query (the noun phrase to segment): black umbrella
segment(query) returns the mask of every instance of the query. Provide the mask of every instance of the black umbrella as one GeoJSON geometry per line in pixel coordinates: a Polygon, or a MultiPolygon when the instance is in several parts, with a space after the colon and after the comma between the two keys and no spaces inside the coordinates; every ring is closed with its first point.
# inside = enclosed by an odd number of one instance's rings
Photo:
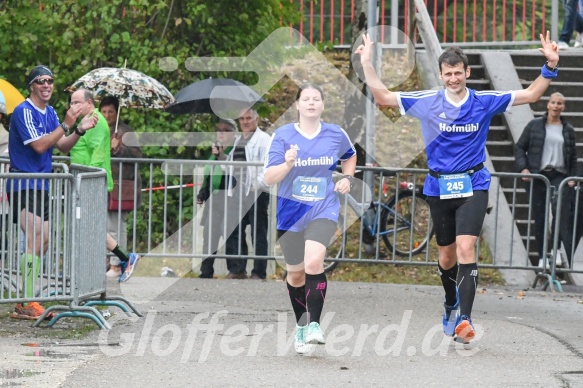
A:
{"type": "Polygon", "coordinates": [[[176,114],[212,113],[216,114],[229,111],[247,109],[253,106],[255,103],[264,101],[262,97],[250,87],[240,82],[231,79],[223,78],[211,78],[198,81],[180,90],[175,96],[175,102],[166,107],[165,111],[176,114]]]}

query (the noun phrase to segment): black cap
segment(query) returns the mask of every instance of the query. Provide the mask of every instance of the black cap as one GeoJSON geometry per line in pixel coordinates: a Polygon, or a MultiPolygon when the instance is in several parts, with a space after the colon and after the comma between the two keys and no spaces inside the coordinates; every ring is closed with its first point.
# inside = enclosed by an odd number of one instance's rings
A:
{"type": "Polygon", "coordinates": [[[49,76],[54,77],[52,71],[46,66],[42,65],[38,65],[32,69],[27,77],[27,85],[31,85],[34,80],[42,76],[49,76]]]}

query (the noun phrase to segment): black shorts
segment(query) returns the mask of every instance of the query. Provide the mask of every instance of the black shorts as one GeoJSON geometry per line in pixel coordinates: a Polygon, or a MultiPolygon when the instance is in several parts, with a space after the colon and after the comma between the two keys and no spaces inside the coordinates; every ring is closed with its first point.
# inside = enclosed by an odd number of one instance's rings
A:
{"type": "Polygon", "coordinates": [[[305,242],[308,240],[319,242],[327,248],[330,244],[332,239],[335,235],[337,228],[337,223],[328,219],[314,219],[302,232],[294,232],[283,230],[278,230],[278,239],[286,264],[291,265],[296,265],[304,262],[305,246],[305,242]]]}
{"type": "Polygon", "coordinates": [[[481,231],[488,203],[488,190],[476,190],[471,197],[448,199],[441,199],[437,196],[431,196],[427,198],[430,209],[434,227],[437,244],[440,246],[447,246],[453,244],[456,240],[456,236],[463,235],[479,236],[481,231]]]}
{"type": "Polygon", "coordinates": [[[30,212],[41,218],[45,221],[49,221],[49,208],[50,210],[49,193],[47,190],[36,190],[30,189],[28,190],[24,190],[12,192],[7,192],[8,199],[9,199],[13,217],[13,223],[18,223],[18,221],[21,210],[26,209],[30,212]],[[11,194],[15,195],[11,198],[11,194]]]}

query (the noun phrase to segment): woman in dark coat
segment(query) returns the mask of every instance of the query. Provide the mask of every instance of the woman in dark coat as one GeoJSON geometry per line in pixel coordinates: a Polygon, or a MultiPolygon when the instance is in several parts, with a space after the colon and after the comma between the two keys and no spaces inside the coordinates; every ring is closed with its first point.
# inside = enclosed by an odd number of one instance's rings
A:
{"type": "MultiPolygon", "coordinates": [[[[565,97],[559,92],[551,94],[547,107],[547,112],[542,117],[534,119],[528,123],[515,147],[515,154],[517,169],[524,174],[541,174],[548,178],[552,187],[552,193],[558,190],[560,183],[567,177],[577,175],[576,168],[577,159],[575,133],[573,126],[564,120],[561,115],[565,108],[565,97]]],[[[535,222],[535,236],[540,260],[544,257],[543,246],[544,231],[545,205],[548,201],[546,197],[546,186],[541,179],[535,179],[532,185],[532,199],[531,207],[535,222]]],[[[570,180],[568,189],[563,192],[560,230],[559,237],[566,252],[570,264],[573,249],[572,219],[570,201],[574,182],[570,180]]],[[[552,195],[551,206],[553,217],[556,217],[557,195],[552,195]]],[[[547,247],[548,252],[552,247],[552,236],[554,232],[554,221],[547,247]]],[[[523,181],[531,181],[526,176],[523,181]]],[[[531,185],[527,184],[527,191],[531,185]]]]}

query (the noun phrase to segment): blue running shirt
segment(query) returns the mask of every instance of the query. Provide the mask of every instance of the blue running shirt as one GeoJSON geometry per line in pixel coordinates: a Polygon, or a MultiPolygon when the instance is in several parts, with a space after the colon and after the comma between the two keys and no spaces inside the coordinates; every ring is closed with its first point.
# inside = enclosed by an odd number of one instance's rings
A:
{"type": "MultiPolygon", "coordinates": [[[[430,90],[415,92],[406,92],[396,93],[401,114],[418,118],[421,123],[429,169],[441,173],[465,172],[478,165],[486,160],[485,145],[490,123],[493,116],[510,110],[515,97],[512,91],[505,92],[491,91],[476,91],[472,89],[467,89],[466,97],[458,103],[451,100],[447,95],[445,90],[430,90]]],[[[471,175],[473,190],[488,190],[490,183],[490,173],[484,168],[471,175]]],[[[424,194],[431,196],[440,196],[438,178],[427,175],[424,188],[424,194]]]]}
{"type": "MultiPolygon", "coordinates": [[[[20,171],[30,173],[50,173],[52,170],[52,154],[53,146],[41,154],[39,154],[28,144],[54,131],[60,124],[56,113],[52,107],[47,105],[44,110],[39,109],[28,99],[16,107],[11,117],[9,135],[9,150],[10,166],[20,171]]],[[[41,189],[48,190],[49,184],[49,180],[44,180],[44,188],[41,180],[36,180],[36,188],[32,179],[30,179],[28,185],[31,189],[41,189]]],[[[15,180],[15,191],[21,190],[18,180],[15,180]]],[[[7,184],[11,183],[10,179],[7,184]]],[[[24,184],[22,189],[25,189],[24,184]]]]}
{"type": "Polygon", "coordinates": [[[293,145],[297,150],[297,159],[294,167],[279,184],[277,212],[277,230],[303,231],[312,220],[325,218],[337,222],[340,208],[340,203],[334,190],[333,173],[339,160],[344,161],[354,156],[356,152],[346,132],[337,125],[321,122],[320,126],[314,135],[308,136],[294,123],[287,124],[277,129],[272,138],[267,157],[265,168],[279,165],[285,162],[285,152],[293,145]],[[299,194],[303,187],[308,189],[305,197],[299,194]],[[310,182],[320,182],[311,184],[310,182]]]}

